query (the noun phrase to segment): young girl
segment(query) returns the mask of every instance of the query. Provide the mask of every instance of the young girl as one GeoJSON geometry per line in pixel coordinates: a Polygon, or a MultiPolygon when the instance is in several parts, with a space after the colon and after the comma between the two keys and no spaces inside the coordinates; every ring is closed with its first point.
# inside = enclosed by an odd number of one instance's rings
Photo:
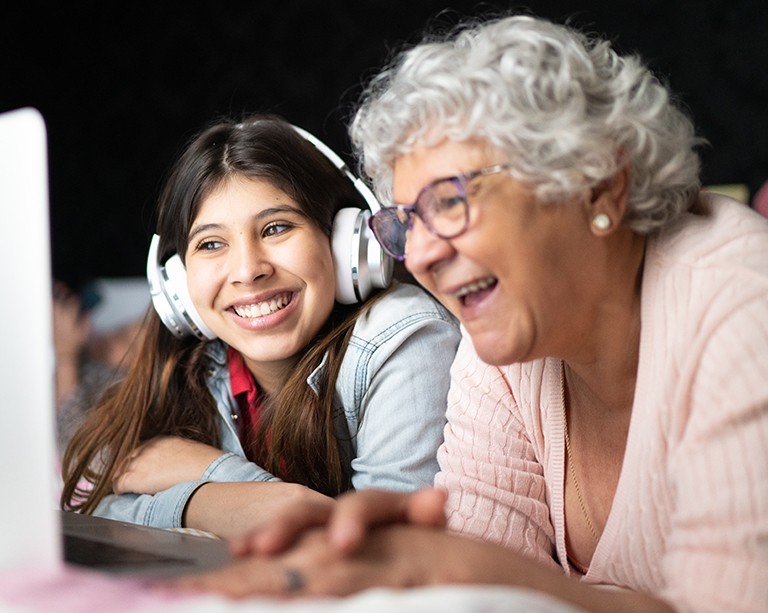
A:
{"type": "Polygon", "coordinates": [[[449,371],[460,336],[456,321],[420,287],[398,282],[354,305],[336,302],[337,279],[332,246],[334,218],[339,210],[359,206],[361,191],[308,137],[277,116],[258,116],[239,123],[227,119],[213,125],[194,138],[174,166],[159,200],[158,222],[160,262],[177,253],[185,265],[186,289],[206,340],[174,334],[153,311],[147,318],[141,344],[125,380],[108,393],[69,445],[63,461],[63,508],[152,526],[199,528],[228,538],[279,512],[280,505],[309,501],[330,505],[332,497],[347,490],[373,487],[410,491],[431,484],[437,470],[436,450],[442,440],[449,371]]]}

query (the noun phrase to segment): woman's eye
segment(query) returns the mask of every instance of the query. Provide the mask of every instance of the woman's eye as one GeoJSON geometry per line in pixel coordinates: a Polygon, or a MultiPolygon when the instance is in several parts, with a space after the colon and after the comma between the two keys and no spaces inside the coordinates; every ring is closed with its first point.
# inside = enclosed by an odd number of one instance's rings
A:
{"type": "Polygon", "coordinates": [[[436,204],[436,208],[439,210],[446,210],[451,209],[456,206],[464,204],[464,197],[459,195],[454,195],[450,197],[443,198],[438,202],[436,204]]]}
{"type": "Polygon", "coordinates": [[[263,236],[276,236],[285,233],[293,227],[291,224],[284,222],[273,222],[265,226],[262,232],[263,236]]]}

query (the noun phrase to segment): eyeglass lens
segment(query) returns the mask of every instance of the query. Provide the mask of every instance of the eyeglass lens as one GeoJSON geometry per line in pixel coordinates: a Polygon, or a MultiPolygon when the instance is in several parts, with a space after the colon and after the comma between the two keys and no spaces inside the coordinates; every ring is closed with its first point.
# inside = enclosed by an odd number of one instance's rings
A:
{"type": "Polygon", "coordinates": [[[461,233],[466,226],[467,216],[466,198],[463,178],[453,177],[439,180],[423,189],[413,207],[391,207],[380,210],[371,219],[371,227],[377,239],[390,254],[400,259],[404,256],[406,235],[410,225],[410,216],[414,214],[418,215],[430,231],[443,238],[451,238],[461,233]]]}
{"type": "Polygon", "coordinates": [[[410,224],[409,220],[410,214],[397,207],[383,208],[369,218],[369,225],[377,240],[388,253],[399,260],[403,259],[405,252],[405,248],[406,234],[410,224]]]}
{"type": "Polygon", "coordinates": [[[464,229],[467,214],[465,186],[463,180],[457,176],[435,182],[424,190],[417,203],[417,209],[420,216],[431,230],[443,238],[450,238],[460,233],[464,229]]]}

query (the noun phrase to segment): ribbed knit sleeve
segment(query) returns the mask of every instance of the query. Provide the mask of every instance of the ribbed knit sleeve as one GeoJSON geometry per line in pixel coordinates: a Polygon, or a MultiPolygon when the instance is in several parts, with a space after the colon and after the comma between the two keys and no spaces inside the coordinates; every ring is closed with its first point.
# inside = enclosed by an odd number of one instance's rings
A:
{"type": "Polygon", "coordinates": [[[516,403],[505,377],[499,369],[485,364],[476,357],[469,338],[463,338],[452,371],[452,385],[449,395],[445,440],[438,453],[441,470],[435,484],[448,490],[449,528],[460,533],[504,545],[554,567],[554,532],[549,517],[544,469],[536,457],[535,446],[529,437],[529,430],[518,415],[516,403]]]}
{"type": "MultiPolygon", "coordinates": [[[[671,506],[668,537],[661,560],[661,568],[666,585],[663,592],[684,611],[768,611],[768,290],[766,294],[717,314],[711,311],[708,315],[720,319],[712,333],[703,343],[691,387],[687,404],[688,413],[673,420],[668,442],[670,450],[667,465],[658,467],[669,475],[671,506]]],[[[646,481],[655,478],[644,471],[646,481]]]]}
{"type": "Polygon", "coordinates": [[[699,235],[694,228],[662,239],[649,250],[643,300],[644,327],[638,386],[633,414],[633,447],[627,450],[626,464],[637,485],[632,491],[621,489],[614,504],[628,510],[641,531],[633,531],[636,541],[643,536],[642,548],[617,538],[612,573],[638,567],[638,552],[644,553],[643,567],[656,570],[659,579],[652,581],[654,573],[635,571],[635,581],[652,582],[680,611],[768,611],[768,222],[726,201],[714,207],[712,219],[696,222],[709,230],[699,235]]]}

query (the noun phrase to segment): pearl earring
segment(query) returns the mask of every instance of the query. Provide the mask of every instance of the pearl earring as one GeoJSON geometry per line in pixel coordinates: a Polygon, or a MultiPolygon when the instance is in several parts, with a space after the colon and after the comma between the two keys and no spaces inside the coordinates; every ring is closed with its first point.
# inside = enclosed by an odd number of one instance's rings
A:
{"type": "Polygon", "coordinates": [[[599,213],[594,216],[592,220],[592,226],[597,230],[603,231],[609,229],[611,225],[611,219],[607,214],[603,213],[599,213]]]}

